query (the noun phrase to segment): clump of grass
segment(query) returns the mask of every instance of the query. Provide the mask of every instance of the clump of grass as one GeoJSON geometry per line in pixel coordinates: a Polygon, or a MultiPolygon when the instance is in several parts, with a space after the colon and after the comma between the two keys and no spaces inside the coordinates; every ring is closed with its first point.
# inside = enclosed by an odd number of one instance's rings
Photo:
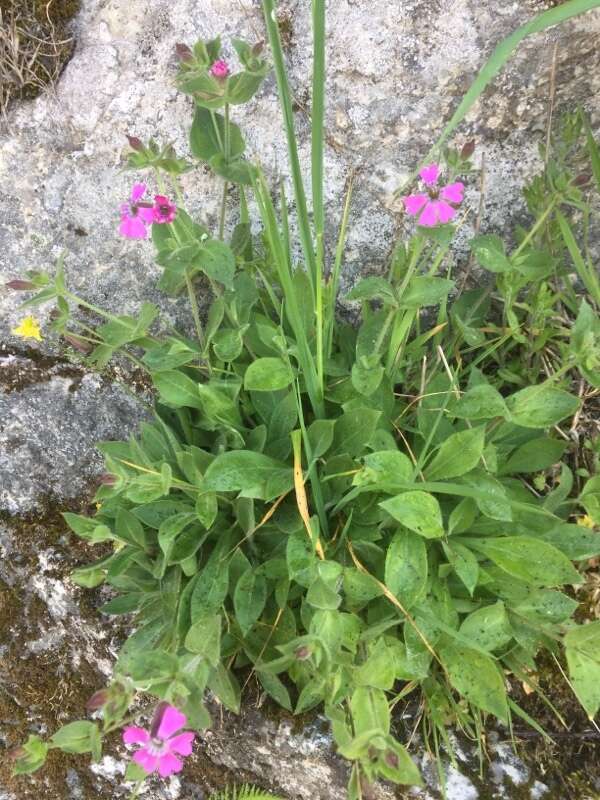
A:
{"type": "Polygon", "coordinates": [[[5,113],[11,101],[17,98],[31,98],[37,96],[45,87],[54,83],[72,54],[74,42],[67,25],[79,8],[81,0],[0,0],[0,115],[5,113]]]}

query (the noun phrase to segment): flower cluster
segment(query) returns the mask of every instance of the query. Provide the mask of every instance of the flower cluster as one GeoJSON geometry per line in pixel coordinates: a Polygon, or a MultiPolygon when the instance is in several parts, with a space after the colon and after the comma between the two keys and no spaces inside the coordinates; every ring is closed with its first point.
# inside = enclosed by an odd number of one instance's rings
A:
{"type": "Polygon", "coordinates": [[[123,237],[135,239],[146,239],[148,232],[148,226],[152,224],[162,224],[174,222],[177,211],[176,207],[165,195],[154,195],[154,204],[143,200],[147,190],[146,184],[140,183],[135,183],[132,188],[129,202],[121,205],[120,209],[121,221],[119,231],[123,237]]]}
{"type": "Polygon", "coordinates": [[[455,205],[459,205],[463,200],[464,186],[462,182],[454,182],[439,189],[438,184],[441,172],[439,165],[433,163],[420,170],[419,175],[428,194],[423,193],[415,194],[403,198],[404,205],[407,213],[412,216],[418,216],[418,224],[425,227],[433,227],[439,223],[448,223],[455,217],[456,213],[455,205]]]}

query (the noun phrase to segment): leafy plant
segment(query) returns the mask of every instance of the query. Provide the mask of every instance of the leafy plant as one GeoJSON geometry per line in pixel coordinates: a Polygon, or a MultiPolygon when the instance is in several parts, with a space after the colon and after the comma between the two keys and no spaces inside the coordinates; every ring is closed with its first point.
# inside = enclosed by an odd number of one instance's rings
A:
{"type": "MultiPolygon", "coordinates": [[[[362,278],[346,298],[360,304],[360,324],[354,328],[335,319],[349,198],[331,270],[325,265],[323,167],[325,6],[314,0],[312,218],[300,168],[289,89],[273,0],[262,0],[284,117],[304,266],[294,264],[285,194],[274,201],[261,168],[246,158],[243,134],[231,119],[230,106],[249,100],[268,71],[259,47],[233,42],[244,70],[233,75],[221,57],[219,40],[178,48],[181,64],[177,82],[197,103],[190,135],[191,154],[225,180],[219,231],[214,235],[185,212],[176,176],[192,166],[167,148],[132,138],[131,168],[152,170],[160,192],[152,206],[138,187],[124,216],[142,234],[150,224],[164,292],[189,296],[196,335],[153,333],[158,309],[145,303],[136,317],[109,314],[69,292],[60,263],[55,276],[34,273],[13,288],[39,290],[24,306],[56,301],[55,330],[100,369],[118,352],[148,372],[157,393],[153,417],[131,441],[101,443],[107,468],[94,517],[64,514],[73,533],[92,543],[113,543],[113,552],[72,575],[85,588],[106,583],[116,591],[102,613],[133,616],[135,630],[121,649],[113,681],[101,699],[102,721],[74,723],[58,731],[48,744],[33,736],[17,759],[17,771],[30,772],[42,765],[49,746],[100,756],[102,738],[120,725],[138,691],[181,710],[191,728],[211,725],[203,697],[207,688],[234,713],[241,703],[240,676],[255,681],[281,707],[299,714],[323,705],[340,753],[353,763],[348,796],[359,799],[377,778],[419,785],[419,770],[392,731],[391,711],[400,698],[419,691],[425,736],[437,753],[452,722],[477,739],[487,714],[509,726],[514,715],[531,720],[511,696],[509,675],[534,686],[538,653],[564,647],[574,690],[591,717],[600,705],[597,625],[576,626],[571,588],[583,580],[575,564],[600,554],[600,537],[588,527],[574,524],[579,506],[600,525],[600,478],[573,472],[563,458],[569,439],[560,426],[581,412],[582,398],[569,390],[574,376],[600,389],[600,325],[591,262],[577,256],[579,216],[589,217],[591,184],[574,177],[567,152],[581,142],[595,175],[598,150],[582,113],[568,117],[543,176],[527,190],[534,221],[512,251],[493,233],[472,240],[473,258],[496,279],[492,286],[459,293],[450,275],[456,208],[463,196],[459,177],[471,171],[468,151],[444,153],[450,182],[440,190],[404,198],[408,213],[430,215],[394,252],[387,275],[362,278]],[[228,185],[238,187],[240,221],[225,242],[228,185]],[[194,282],[203,275],[214,295],[204,320],[198,308],[194,282]],[[263,222],[260,236],[251,233],[246,193],[251,192],[263,222]],[[580,302],[569,280],[570,260],[579,272],[590,298],[580,302]],[[77,305],[103,318],[95,327],[70,312],[77,305]],[[165,195],[170,186],[178,199],[177,210],[165,195]],[[436,320],[420,312],[438,307],[436,320]]],[[[542,15],[527,31],[537,30],[599,3],[573,1],[542,15]]],[[[499,50],[461,106],[464,113],[513,47],[499,50]]],[[[440,178],[437,164],[420,173],[427,188],[440,178]]]]}

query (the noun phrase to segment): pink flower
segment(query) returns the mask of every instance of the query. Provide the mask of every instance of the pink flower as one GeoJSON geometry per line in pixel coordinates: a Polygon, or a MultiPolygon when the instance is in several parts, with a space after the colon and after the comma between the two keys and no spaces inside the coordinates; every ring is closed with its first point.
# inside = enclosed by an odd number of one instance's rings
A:
{"type": "Polygon", "coordinates": [[[153,214],[152,222],[159,224],[169,223],[173,222],[176,216],[177,210],[176,206],[165,196],[159,195],[155,195],[155,203],[152,210],[153,214]]]}
{"type": "Polygon", "coordinates": [[[225,60],[219,59],[213,63],[209,71],[210,74],[214,77],[222,80],[228,77],[230,73],[229,66],[225,60]]]}
{"type": "Polygon", "coordinates": [[[437,185],[441,172],[438,164],[431,164],[420,170],[419,174],[427,189],[427,193],[415,194],[403,198],[404,205],[407,213],[412,216],[420,215],[418,219],[418,224],[425,227],[432,227],[439,223],[447,223],[455,217],[456,211],[452,204],[458,205],[463,201],[464,185],[460,182],[449,184],[439,189],[437,185]]]}
{"type": "Polygon", "coordinates": [[[191,754],[195,734],[191,732],[178,733],[186,724],[187,720],[186,716],[176,708],[165,703],[161,703],[157,708],[150,731],[137,727],[127,727],[123,733],[123,740],[125,744],[138,744],[143,746],[133,754],[133,761],[149,774],[157,771],[161,777],[166,777],[183,769],[183,761],[176,755],[187,756],[191,754]]]}
{"type": "Polygon", "coordinates": [[[132,186],[130,202],[120,205],[121,223],[119,229],[120,234],[127,238],[143,239],[147,237],[147,224],[150,224],[154,219],[152,204],[141,201],[146,191],[146,185],[142,183],[137,183],[132,186]]]}

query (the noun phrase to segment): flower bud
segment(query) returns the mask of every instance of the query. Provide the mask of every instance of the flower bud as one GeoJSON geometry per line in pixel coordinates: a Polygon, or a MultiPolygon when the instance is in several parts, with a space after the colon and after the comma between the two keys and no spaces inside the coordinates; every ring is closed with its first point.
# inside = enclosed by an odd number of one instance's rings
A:
{"type": "Polygon", "coordinates": [[[385,760],[386,764],[392,768],[397,769],[399,765],[399,759],[396,753],[390,750],[388,750],[385,755],[385,760]]]}
{"type": "Polygon", "coordinates": [[[260,55],[263,51],[265,43],[265,42],[261,40],[254,45],[252,49],[252,55],[256,57],[260,55]]]}
{"type": "Polygon", "coordinates": [[[36,288],[35,284],[30,281],[18,279],[7,282],[5,285],[6,288],[16,291],[30,291],[36,288]]]}
{"type": "Polygon", "coordinates": [[[142,152],[144,149],[144,145],[138,137],[132,136],[127,134],[126,137],[128,141],[130,146],[134,151],[138,152],[142,152]]]}
{"type": "Polygon", "coordinates": [[[66,333],[62,336],[74,349],[86,355],[90,353],[92,349],[92,345],[76,336],[66,333]]]}
{"type": "Polygon", "coordinates": [[[591,180],[591,175],[587,173],[583,173],[578,175],[573,182],[574,185],[579,187],[587,185],[591,180]]]}
{"type": "Polygon", "coordinates": [[[177,43],[175,46],[175,51],[178,58],[183,62],[188,62],[193,61],[193,52],[186,44],[182,43],[177,43]]]}
{"type": "Polygon", "coordinates": [[[475,140],[471,140],[466,142],[463,147],[460,154],[462,160],[467,160],[473,155],[475,148],[475,140]]]}
{"type": "Polygon", "coordinates": [[[295,652],[295,657],[300,661],[306,660],[310,657],[311,653],[310,649],[306,646],[300,646],[295,652]]]}
{"type": "Polygon", "coordinates": [[[91,696],[86,705],[86,709],[89,711],[94,711],[103,708],[107,701],[109,697],[108,691],[105,688],[96,692],[91,696]]]}
{"type": "Polygon", "coordinates": [[[26,756],[27,754],[25,750],[22,746],[18,746],[8,752],[7,754],[10,759],[15,761],[22,758],[26,756]]]}
{"type": "Polygon", "coordinates": [[[117,477],[109,473],[104,473],[106,474],[101,475],[98,482],[102,485],[106,485],[110,486],[115,485],[117,481],[117,477]]]}
{"type": "Polygon", "coordinates": [[[229,66],[225,60],[219,59],[213,63],[209,71],[210,75],[218,80],[224,80],[230,75],[230,70],[229,66]]]}

